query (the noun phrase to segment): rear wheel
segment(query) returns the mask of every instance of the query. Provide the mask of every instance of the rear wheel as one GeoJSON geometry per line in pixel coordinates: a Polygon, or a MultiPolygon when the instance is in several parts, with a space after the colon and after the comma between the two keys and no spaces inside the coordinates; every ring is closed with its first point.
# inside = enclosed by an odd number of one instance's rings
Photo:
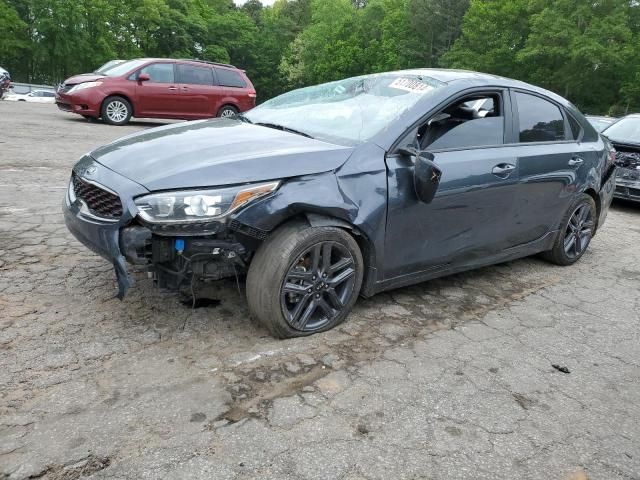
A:
{"type": "Polygon", "coordinates": [[[115,96],[109,97],[103,102],[101,112],[102,119],[107,123],[113,125],[123,125],[129,122],[133,112],[131,104],[123,97],[115,96]]]}
{"type": "Polygon", "coordinates": [[[236,115],[239,111],[234,107],[230,105],[226,105],[219,110],[217,116],[222,118],[226,117],[230,117],[236,115]]]}
{"type": "Polygon", "coordinates": [[[578,261],[585,252],[595,231],[596,219],[597,212],[595,202],[591,196],[587,194],[581,194],[564,216],[561,225],[559,233],[551,250],[542,254],[546,259],[556,264],[564,266],[573,264],[578,261]]]}
{"type": "Polygon", "coordinates": [[[282,338],[299,337],[331,329],[343,321],[347,317],[357,298],[361,287],[364,269],[362,256],[358,245],[350,234],[341,229],[333,227],[313,227],[303,224],[289,224],[279,229],[259,248],[250,266],[247,278],[247,298],[251,314],[275,336],[282,338]]]}

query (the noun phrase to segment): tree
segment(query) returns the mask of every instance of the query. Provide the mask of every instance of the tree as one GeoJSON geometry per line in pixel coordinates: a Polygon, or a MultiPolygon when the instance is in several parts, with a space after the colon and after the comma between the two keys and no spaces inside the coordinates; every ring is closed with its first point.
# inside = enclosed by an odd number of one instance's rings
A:
{"type": "Polygon", "coordinates": [[[16,74],[22,74],[13,70],[20,62],[28,48],[28,28],[26,23],[20,19],[17,10],[2,0],[0,0],[0,58],[3,62],[2,67],[10,68],[15,78],[16,74]]]}

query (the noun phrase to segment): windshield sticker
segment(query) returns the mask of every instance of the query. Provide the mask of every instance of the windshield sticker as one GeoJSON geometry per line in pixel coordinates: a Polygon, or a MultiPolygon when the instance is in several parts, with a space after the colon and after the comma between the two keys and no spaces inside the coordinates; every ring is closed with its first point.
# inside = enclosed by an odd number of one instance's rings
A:
{"type": "Polygon", "coordinates": [[[401,77],[394,80],[388,87],[393,88],[411,92],[425,92],[434,88],[418,79],[406,78],[401,77]]]}

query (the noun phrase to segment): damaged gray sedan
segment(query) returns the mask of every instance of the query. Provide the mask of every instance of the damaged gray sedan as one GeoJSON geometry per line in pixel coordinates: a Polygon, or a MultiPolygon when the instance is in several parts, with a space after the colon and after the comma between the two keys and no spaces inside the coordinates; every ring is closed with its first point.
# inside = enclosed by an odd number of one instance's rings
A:
{"type": "Polygon", "coordinates": [[[631,201],[640,202],[640,114],[633,114],[625,117],[606,129],[602,132],[613,144],[616,150],[616,163],[618,167],[616,182],[616,187],[614,197],[631,201]]]}
{"type": "Polygon", "coordinates": [[[421,69],[362,76],[293,91],[261,104],[243,116],[170,125],[131,135],[88,153],[74,166],[64,206],[67,227],[80,241],[114,265],[121,299],[133,283],[126,263],[146,266],[161,289],[176,291],[223,278],[246,274],[246,292],[250,313],[278,337],[302,336],[330,329],[345,320],[359,295],[365,296],[457,272],[540,253],[561,266],[578,262],[605,218],[615,187],[614,151],[573,105],[555,94],[519,81],[465,71],[421,69]]]}

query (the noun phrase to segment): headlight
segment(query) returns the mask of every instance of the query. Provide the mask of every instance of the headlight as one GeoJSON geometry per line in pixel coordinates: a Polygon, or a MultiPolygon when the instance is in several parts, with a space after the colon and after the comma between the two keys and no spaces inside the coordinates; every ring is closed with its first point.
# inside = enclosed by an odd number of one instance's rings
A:
{"type": "Polygon", "coordinates": [[[168,192],[146,195],[135,200],[139,216],[144,220],[150,223],[169,223],[202,222],[222,217],[261,197],[269,194],[277,189],[281,182],[277,181],[263,184],[208,190],[191,190],[175,192],[168,192]]]}
{"type": "Polygon", "coordinates": [[[67,93],[70,94],[84,89],[96,87],[101,85],[103,83],[100,81],[94,81],[92,82],[86,82],[78,84],[71,88],[67,93]]]}

